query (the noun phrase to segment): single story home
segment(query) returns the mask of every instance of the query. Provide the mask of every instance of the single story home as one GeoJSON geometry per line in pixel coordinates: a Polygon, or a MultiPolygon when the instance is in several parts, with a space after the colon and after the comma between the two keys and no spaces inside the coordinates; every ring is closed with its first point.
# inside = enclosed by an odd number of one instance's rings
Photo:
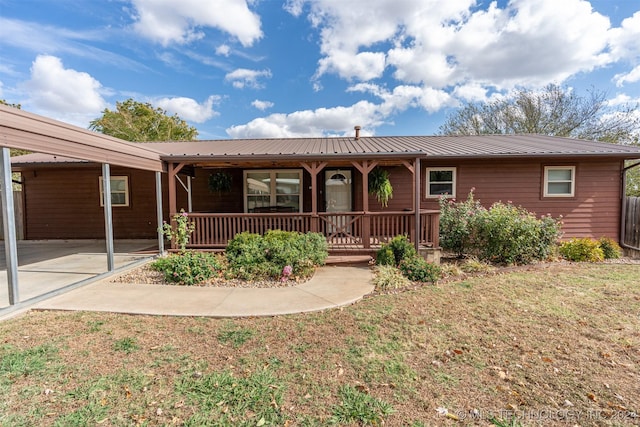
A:
{"type": "MultiPolygon", "coordinates": [[[[565,238],[607,236],[620,240],[624,193],[623,172],[625,160],[640,159],[640,148],[573,139],[536,135],[438,136],[361,137],[357,126],[353,137],[222,140],[145,143],[145,148],[158,152],[166,167],[162,188],[165,221],[183,208],[197,224],[189,246],[195,248],[221,248],[237,233],[244,231],[259,232],[274,229],[321,232],[325,235],[332,251],[370,251],[397,234],[407,234],[417,246],[438,248],[438,199],[443,196],[464,199],[473,188],[476,199],[488,206],[497,201],[512,202],[540,215],[563,216],[565,238]],[[368,191],[369,179],[377,171],[385,171],[394,190],[385,207],[368,191]]],[[[102,203],[101,164],[46,154],[30,154],[12,158],[13,172],[20,172],[23,191],[24,235],[26,239],[91,239],[104,237],[104,217],[102,203]]],[[[157,238],[156,179],[153,171],[114,165],[110,175],[114,238],[157,238]]]]}

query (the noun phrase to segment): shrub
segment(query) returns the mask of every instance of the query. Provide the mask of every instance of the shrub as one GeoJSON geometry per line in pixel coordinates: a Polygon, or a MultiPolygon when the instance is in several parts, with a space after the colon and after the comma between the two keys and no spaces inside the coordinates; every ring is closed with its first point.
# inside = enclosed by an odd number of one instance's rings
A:
{"type": "Polygon", "coordinates": [[[189,220],[188,215],[183,209],[172,217],[175,223],[175,227],[165,221],[160,229],[164,236],[175,244],[182,251],[186,251],[186,246],[190,239],[191,234],[195,231],[195,222],[189,220]]]}
{"type": "Polygon", "coordinates": [[[460,270],[466,273],[485,273],[493,271],[494,267],[490,264],[475,257],[471,257],[465,260],[459,265],[460,270]]]}
{"type": "Polygon", "coordinates": [[[212,253],[195,251],[186,251],[175,254],[172,254],[158,259],[151,264],[152,268],[163,273],[164,277],[167,282],[176,283],[183,285],[195,285],[203,282],[217,274],[222,268],[222,263],[218,256],[212,253]]]}
{"type": "Polygon", "coordinates": [[[410,281],[394,266],[390,265],[378,265],[375,270],[375,276],[373,282],[376,290],[382,291],[380,290],[398,289],[406,287],[410,285],[410,281]]]}
{"type": "Polygon", "coordinates": [[[415,257],[417,254],[415,248],[406,235],[397,235],[387,244],[383,244],[377,254],[376,259],[376,263],[382,265],[393,265],[398,266],[403,260],[415,257]],[[393,259],[390,258],[392,254],[393,259]]]}
{"type": "Polygon", "coordinates": [[[388,245],[384,245],[376,252],[376,265],[383,266],[391,266],[395,267],[396,265],[395,257],[392,249],[388,245]]]}
{"type": "Polygon", "coordinates": [[[558,220],[546,216],[541,219],[537,219],[534,214],[523,208],[498,202],[494,204],[491,208],[480,213],[476,221],[476,227],[475,243],[479,257],[495,263],[508,264],[526,264],[535,260],[548,259],[560,235],[560,224],[558,220]]]}
{"type": "Polygon", "coordinates": [[[466,201],[460,202],[455,202],[455,199],[440,198],[439,202],[440,210],[440,243],[443,249],[451,251],[460,256],[471,252],[474,238],[475,222],[477,215],[485,211],[478,201],[474,200],[473,189],[468,195],[466,201]]]}
{"type": "Polygon", "coordinates": [[[496,203],[489,209],[485,209],[473,198],[473,189],[469,194],[467,200],[462,202],[441,198],[440,203],[440,241],[443,248],[455,252],[458,256],[473,255],[493,263],[510,264],[525,264],[536,260],[547,259],[552,255],[561,234],[561,221],[545,215],[538,220],[534,214],[521,207],[514,206],[510,203],[496,203]]]}
{"type": "Polygon", "coordinates": [[[411,281],[435,283],[441,276],[441,271],[439,266],[429,262],[419,256],[415,256],[404,260],[399,264],[399,268],[403,275],[411,281]]]}
{"type": "Polygon", "coordinates": [[[622,250],[616,241],[608,237],[602,237],[598,240],[599,246],[603,253],[604,259],[619,259],[622,255],[622,250]]]}
{"type": "Polygon", "coordinates": [[[562,244],[559,249],[561,255],[568,260],[578,262],[599,262],[604,260],[604,254],[598,241],[588,238],[574,238],[562,244]]]}
{"type": "Polygon", "coordinates": [[[245,232],[236,235],[228,244],[226,254],[230,269],[229,275],[243,279],[250,280],[264,278],[282,278],[285,267],[290,266],[292,270],[286,275],[307,276],[312,273],[315,266],[324,264],[328,253],[326,241],[322,235],[317,233],[309,233],[287,232],[279,230],[270,230],[263,236],[256,234],[245,232]]]}

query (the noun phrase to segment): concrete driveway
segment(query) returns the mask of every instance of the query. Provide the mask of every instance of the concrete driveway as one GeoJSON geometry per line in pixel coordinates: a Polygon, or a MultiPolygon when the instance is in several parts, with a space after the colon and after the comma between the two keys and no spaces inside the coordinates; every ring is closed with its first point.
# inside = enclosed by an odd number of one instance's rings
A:
{"type": "MultiPolygon", "coordinates": [[[[18,295],[21,302],[67,287],[80,282],[84,282],[107,272],[107,259],[105,242],[98,240],[58,240],[54,241],[18,241],[18,295]]],[[[114,244],[115,250],[114,260],[116,269],[138,262],[157,254],[157,240],[116,240],[114,244]]],[[[3,243],[0,247],[0,310],[9,307],[6,265],[6,261],[3,243]]]]}

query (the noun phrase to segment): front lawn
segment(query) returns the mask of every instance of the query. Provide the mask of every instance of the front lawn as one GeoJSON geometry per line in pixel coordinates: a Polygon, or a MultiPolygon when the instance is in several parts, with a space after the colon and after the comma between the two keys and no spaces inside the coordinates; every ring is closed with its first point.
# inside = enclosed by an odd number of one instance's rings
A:
{"type": "Polygon", "coordinates": [[[255,319],[220,319],[138,316],[94,313],[34,312],[0,323],[0,426],[60,425],[99,425],[103,426],[156,425],[300,426],[381,424],[393,426],[470,425],[502,425],[587,426],[640,424],[640,394],[640,265],[608,264],[552,264],[508,273],[454,280],[401,293],[373,295],[351,307],[319,313],[255,319]]]}

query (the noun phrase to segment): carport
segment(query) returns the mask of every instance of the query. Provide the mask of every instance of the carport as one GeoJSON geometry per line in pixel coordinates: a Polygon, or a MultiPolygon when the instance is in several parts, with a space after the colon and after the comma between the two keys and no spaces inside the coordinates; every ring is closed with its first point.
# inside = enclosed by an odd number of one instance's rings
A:
{"type": "MultiPolygon", "coordinates": [[[[6,294],[9,308],[1,308],[5,304],[0,304],[0,313],[19,308],[38,301],[60,292],[112,273],[124,264],[135,261],[144,255],[149,256],[149,252],[143,250],[150,245],[141,242],[135,245],[123,246],[126,250],[117,252],[114,245],[111,197],[110,165],[127,167],[155,172],[156,186],[156,213],[158,225],[162,224],[162,199],[161,174],[167,170],[158,153],[139,144],[131,143],[0,104],[0,190],[2,197],[2,213],[4,232],[4,256],[6,271],[6,292],[0,292],[0,296],[6,294]],[[15,225],[10,148],[15,148],[98,163],[102,165],[102,173],[105,237],[102,242],[59,242],[57,255],[55,244],[43,242],[22,242],[18,245],[15,225]],[[29,273],[55,271],[54,264],[60,271],[65,271],[64,262],[68,262],[67,267],[75,265],[68,252],[74,244],[86,245],[84,249],[75,253],[85,254],[85,262],[78,272],[68,271],[69,277],[56,286],[46,286],[34,294],[33,288],[19,282],[18,266],[26,264],[18,261],[18,253],[28,258],[29,250],[48,254],[46,259],[40,259],[30,264],[29,273]],[[103,259],[106,263],[106,268],[95,268],[103,259]],[[101,245],[105,252],[96,252],[96,244],[101,245]],[[125,254],[140,251],[144,253],[129,255],[125,254]]],[[[160,253],[164,252],[162,233],[158,232],[157,248],[160,253]]],[[[21,274],[21,278],[28,280],[49,280],[45,277],[37,278],[21,274]]]]}

